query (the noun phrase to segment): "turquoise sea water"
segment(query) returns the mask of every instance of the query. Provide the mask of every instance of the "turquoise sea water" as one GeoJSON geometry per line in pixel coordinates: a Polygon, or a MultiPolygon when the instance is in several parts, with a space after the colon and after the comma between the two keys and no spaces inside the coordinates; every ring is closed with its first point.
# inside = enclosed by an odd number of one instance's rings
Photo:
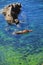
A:
{"type": "Polygon", "coordinates": [[[22,5],[22,9],[20,10],[22,10],[18,18],[19,18],[19,20],[23,23],[20,23],[20,27],[15,26],[17,25],[13,26],[9,26],[9,30],[7,32],[5,29],[7,26],[8,25],[4,18],[4,17],[1,13],[0,16],[0,65],[42,65],[43,63],[43,0],[0,0],[0,9],[3,9],[3,7],[11,3],[13,3],[20,2],[22,5]],[[12,35],[12,32],[16,30],[23,30],[24,29],[31,29],[34,31],[27,34],[17,35],[12,35]]]}

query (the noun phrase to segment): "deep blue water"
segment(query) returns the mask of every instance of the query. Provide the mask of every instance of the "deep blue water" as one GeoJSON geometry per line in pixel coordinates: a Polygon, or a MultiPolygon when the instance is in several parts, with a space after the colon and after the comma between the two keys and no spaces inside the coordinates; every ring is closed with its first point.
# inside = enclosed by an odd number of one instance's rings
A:
{"type": "MultiPolygon", "coordinates": [[[[43,0],[0,0],[0,9],[2,9],[3,7],[11,3],[20,2],[22,4],[22,9],[21,10],[22,10],[19,16],[19,17],[18,17],[19,19],[22,23],[20,23],[20,27],[19,28],[16,25],[15,26],[9,26],[10,29],[8,31],[5,30],[6,26],[8,25],[7,22],[5,21],[4,16],[2,14],[0,14],[0,46],[12,46],[13,48],[16,49],[16,51],[19,51],[21,54],[24,54],[29,51],[30,54],[33,54],[33,53],[38,53],[40,52],[43,51],[43,50],[40,49],[40,48],[43,48],[43,0]],[[15,30],[31,29],[34,30],[31,32],[27,34],[23,34],[23,35],[12,35],[12,33],[15,30]],[[21,49],[19,50],[19,48],[21,49]],[[29,48],[26,47],[29,47],[29,48]],[[29,49],[30,48],[30,49],[29,49]]],[[[28,55],[28,54],[27,55],[28,55]]]]}

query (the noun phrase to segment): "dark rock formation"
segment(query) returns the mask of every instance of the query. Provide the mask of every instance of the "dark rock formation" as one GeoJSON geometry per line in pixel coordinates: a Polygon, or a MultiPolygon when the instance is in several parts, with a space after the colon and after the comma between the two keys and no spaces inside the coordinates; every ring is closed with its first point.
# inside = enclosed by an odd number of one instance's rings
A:
{"type": "Polygon", "coordinates": [[[14,3],[16,4],[11,4],[7,6],[3,9],[3,13],[5,17],[5,19],[8,23],[9,24],[14,24],[12,23],[18,24],[19,23],[18,16],[21,10],[21,4],[19,3],[14,3]]]}

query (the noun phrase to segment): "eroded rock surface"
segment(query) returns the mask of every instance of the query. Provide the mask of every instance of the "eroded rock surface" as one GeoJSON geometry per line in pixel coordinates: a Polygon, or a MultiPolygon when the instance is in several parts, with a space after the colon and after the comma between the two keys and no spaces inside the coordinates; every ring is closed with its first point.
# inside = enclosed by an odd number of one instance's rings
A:
{"type": "Polygon", "coordinates": [[[9,24],[14,24],[12,23],[18,24],[19,23],[18,16],[21,10],[21,3],[14,3],[16,4],[11,4],[5,7],[4,6],[3,13],[5,17],[5,19],[8,23],[9,24]]]}

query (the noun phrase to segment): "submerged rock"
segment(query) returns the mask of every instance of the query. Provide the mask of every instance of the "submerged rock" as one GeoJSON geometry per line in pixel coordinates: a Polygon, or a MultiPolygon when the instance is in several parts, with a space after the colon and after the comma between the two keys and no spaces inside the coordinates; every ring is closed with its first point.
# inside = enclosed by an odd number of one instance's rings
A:
{"type": "Polygon", "coordinates": [[[14,3],[16,4],[11,4],[5,7],[4,8],[2,13],[3,13],[5,17],[5,21],[6,20],[8,24],[15,24],[13,23],[18,24],[19,24],[18,16],[21,10],[21,3],[14,3]]]}
{"type": "Polygon", "coordinates": [[[23,30],[21,31],[17,31],[12,33],[13,35],[16,34],[25,34],[29,32],[32,32],[32,30],[23,30]]]}

